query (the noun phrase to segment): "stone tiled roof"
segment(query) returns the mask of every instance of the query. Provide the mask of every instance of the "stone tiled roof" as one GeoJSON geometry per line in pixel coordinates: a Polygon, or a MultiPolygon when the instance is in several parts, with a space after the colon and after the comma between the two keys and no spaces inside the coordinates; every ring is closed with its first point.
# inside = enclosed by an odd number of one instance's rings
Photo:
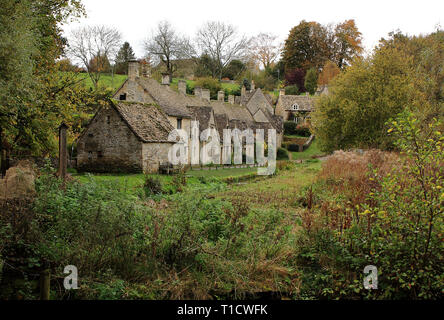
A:
{"type": "Polygon", "coordinates": [[[202,98],[190,96],[185,96],[175,91],[168,86],[159,84],[155,79],[149,78],[137,78],[138,83],[142,86],[147,93],[151,96],[167,115],[171,116],[189,118],[191,117],[190,111],[188,110],[187,106],[205,106],[209,104],[202,98]]]}
{"type": "Polygon", "coordinates": [[[199,121],[199,129],[201,133],[205,129],[209,128],[209,124],[211,117],[212,109],[211,107],[207,107],[189,106],[188,108],[191,114],[191,120],[195,120],[199,121]]]}
{"type": "Polygon", "coordinates": [[[279,98],[280,102],[285,110],[292,111],[292,107],[295,103],[299,106],[299,110],[304,111],[312,111],[314,108],[314,101],[312,97],[304,95],[300,96],[301,95],[281,95],[279,98]]]}
{"type": "Polygon", "coordinates": [[[253,118],[251,114],[247,109],[246,107],[235,104],[231,104],[219,101],[216,101],[212,100],[210,104],[213,109],[215,114],[225,114],[227,115],[229,120],[254,121],[253,120],[253,118]]]}
{"type": "Polygon", "coordinates": [[[134,102],[112,101],[111,104],[130,128],[138,138],[144,142],[168,142],[168,135],[174,129],[165,114],[160,110],[158,106],[134,102]]]}

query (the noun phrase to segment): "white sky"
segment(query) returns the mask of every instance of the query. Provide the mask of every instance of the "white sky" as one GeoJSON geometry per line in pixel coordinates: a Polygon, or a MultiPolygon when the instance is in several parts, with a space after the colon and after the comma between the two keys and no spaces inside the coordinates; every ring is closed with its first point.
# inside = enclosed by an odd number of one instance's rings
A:
{"type": "Polygon", "coordinates": [[[366,50],[371,50],[378,42],[381,37],[386,37],[389,32],[398,29],[410,35],[433,32],[438,24],[444,26],[444,0],[406,0],[402,1],[380,0],[367,1],[347,0],[304,0],[267,0],[223,0],[219,1],[187,0],[82,0],[87,12],[87,17],[65,26],[66,34],[71,29],[87,24],[102,24],[116,27],[123,34],[123,41],[128,41],[139,58],[144,55],[142,42],[160,20],[169,20],[180,33],[193,37],[196,31],[204,21],[217,20],[232,24],[238,27],[239,32],[248,36],[253,36],[261,32],[274,33],[282,42],[287,37],[290,29],[298,24],[301,20],[316,21],[322,24],[341,22],[348,19],[355,19],[357,26],[363,36],[363,43],[366,50]]]}

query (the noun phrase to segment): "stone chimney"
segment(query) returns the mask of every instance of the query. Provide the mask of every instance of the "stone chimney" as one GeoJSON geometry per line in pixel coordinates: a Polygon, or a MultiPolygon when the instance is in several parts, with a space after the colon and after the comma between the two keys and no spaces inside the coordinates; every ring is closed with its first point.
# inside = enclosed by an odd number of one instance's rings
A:
{"type": "Polygon", "coordinates": [[[197,97],[202,97],[202,88],[198,86],[194,88],[194,95],[197,97]]]}
{"type": "Polygon", "coordinates": [[[281,96],[285,95],[285,89],[280,89],[279,92],[279,96],[281,96]]]}
{"type": "Polygon", "coordinates": [[[210,101],[210,90],[208,89],[202,89],[201,92],[202,97],[201,95],[201,97],[205,100],[210,101]]]}
{"type": "Polygon", "coordinates": [[[217,98],[219,102],[220,101],[224,102],[225,96],[225,92],[223,90],[221,90],[219,91],[218,92],[217,98]]]}
{"type": "Polygon", "coordinates": [[[171,81],[170,74],[166,73],[162,73],[162,79],[161,84],[163,85],[167,85],[169,86],[171,81]]]}
{"type": "Polygon", "coordinates": [[[249,91],[254,91],[255,89],[255,84],[253,79],[251,82],[251,90],[249,91]]]}
{"type": "Polygon", "coordinates": [[[128,79],[133,81],[137,78],[135,77],[139,77],[139,61],[135,60],[130,60],[128,63],[128,79]]]}
{"type": "Polygon", "coordinates": [[[184,80],[179,80],[178,83],[178,88],[179,92],[185,95],[186,95],[186,81],[184,80]]]}
{"type": "Polygon", "coordinates": [[[234,104],[235,103],[235,99],[234,95],[228,95],[228,101],[230,104],[234,104]]]}
{"type": "Polygon", "coordinates": [[[243,85],[241,89],[241,97],[245,96],[246,94],[246,89],[244,85],[243,85]]]}

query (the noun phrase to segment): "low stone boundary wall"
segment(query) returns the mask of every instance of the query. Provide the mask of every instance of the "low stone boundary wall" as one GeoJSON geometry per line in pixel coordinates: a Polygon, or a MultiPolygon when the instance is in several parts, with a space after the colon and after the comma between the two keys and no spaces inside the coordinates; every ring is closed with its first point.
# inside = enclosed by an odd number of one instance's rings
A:
{"type": "Polygon", "coordinates": [[[245,168],[264,167],[257,164],[251,165],[245,164],[241,164],[239,165],[224,165],[204,166],[192,166],[187,169],[190,171],[210,170],[221,170],[228,169],[241,168],[245,168]]]}

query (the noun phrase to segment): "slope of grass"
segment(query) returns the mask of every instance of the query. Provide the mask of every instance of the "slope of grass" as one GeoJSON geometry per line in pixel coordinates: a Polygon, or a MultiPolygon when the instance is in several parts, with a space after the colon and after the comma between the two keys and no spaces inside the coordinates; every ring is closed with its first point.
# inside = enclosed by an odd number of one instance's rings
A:
{"type": "Polygon", "coordinates": [[[310,159],[314,157],[315,156],[320,156],[324,154],[319,148],[316,138],[312,143],[309,148],[302,152],[291,152],[292,158],[292,160],[301,160],[310,159]]]}
{"type": "MultiPolygon", "coordinates": [[[[102,74],[99,80],[99,86],[107,88],[112,88],[113,90],[117,90],[123,83],[127,78],[127,75],[123,75],[115,74],[114,75],[108,74],[102,74]]],[[[78,75],[84,78],[84,83],[87,88],[93,88],[93,84],[90,78],[87,73],[81,73],[78,75]]]]}

